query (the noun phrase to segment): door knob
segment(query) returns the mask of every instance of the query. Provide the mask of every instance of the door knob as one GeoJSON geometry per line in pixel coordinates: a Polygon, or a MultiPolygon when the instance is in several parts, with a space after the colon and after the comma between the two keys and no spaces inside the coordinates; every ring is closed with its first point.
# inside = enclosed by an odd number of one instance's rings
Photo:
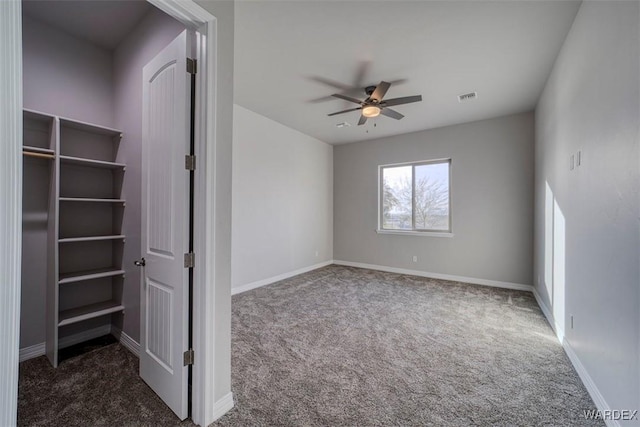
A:
{"type": "Polygon", "coordinates": [[[145,258],[142,258],[139,260],[134,261],[134,264],[139,267],[144,267],[146,265],[146,261],[145,258]]]}

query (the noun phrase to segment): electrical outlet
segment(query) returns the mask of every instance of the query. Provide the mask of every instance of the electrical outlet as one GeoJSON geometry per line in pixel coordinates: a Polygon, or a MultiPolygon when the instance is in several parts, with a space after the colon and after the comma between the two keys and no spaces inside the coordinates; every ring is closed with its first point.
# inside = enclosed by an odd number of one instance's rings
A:
{"type": "Polygon", "coordinates": [[[418,257],[414,255],[412,258],[412,260],[415,264],[418,260],[418,257]]]}
{"type": "Polygon", "coordinates": [[[316,250],[315,253],[315,257],[318,257],[319,255],[319,251],[316,250]]]}

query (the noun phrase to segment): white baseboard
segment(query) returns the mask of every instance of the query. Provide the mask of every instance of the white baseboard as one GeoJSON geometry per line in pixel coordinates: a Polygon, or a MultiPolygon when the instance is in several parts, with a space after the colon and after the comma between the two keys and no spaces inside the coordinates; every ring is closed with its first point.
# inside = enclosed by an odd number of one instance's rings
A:
{"type": "Polygon", "coordinates": [[[221,417],[234,407],[233,393],[230,392],[214,403],[213,410],[213,420],[215,421],[221,417]]]}
{"type": "Polygon", "coordinates": [[[139,358],[140,352],[140,344],[120,329],[116,327],[112,327],[111,330],[112,335],[118,339],[121,344],[137,357],[139,358]]]}
{"type": "Polygon", "coordinates": [[[564,331],[563,327],[556,322],[552,313],[548,306],[547,306],[535,287],[534,286],[533,293],[535,298],[540,308],[554,332],[560,343],[563,343],[564,339],[564,331]]]}
{"type": "MultiPolygon", "coordinates": [[[[590,395],[596,406],[600,411],[604,412],[611,409],[602,395],[591,377],[568,341],[565,336],[565,338],[562,343],[564,350],[590,395]]],[[[620,423],[616,420],[606,418],[605,423],[608,427],[619,427],[620,423]]]]}
{"type": "MultiPolygon", "coordinates": [[[[597,409],[604,412],[611,409],[602,395],[598,388],[569,342],[564,335],[564,330],[555,320],[551,310],[545,303],[535,287],[533,293],[536,300],[548,322],[554,331],[557,338],[561,344],[566,354],[580,378],[595,404],[597,409]]],[[[610,427],[616,427],[621,426],[617,420],[606,419],[605,424],[610,427]]]]}
{"type": "Polygon", "coordinates": [[[271,284],[276,282],[282,280],[301,274],[324,267],[330,265],[334,263],[334,261],[330,260],[325,262],[324,262],[299,269],[292,271],[268,278],[246,284],[236,287],[232,288],[231,292],[233,296],[234,295],[248,291],[257,288],[271,284]]]}
{"type": "Polygon", "coordinates": [[[493,287],[510,289],[531,292],[533,292],[533,286],[529,285],[507,282],[461,276],[427,272],[418,270],[414,270],[392,267],[370,264],[338,260],[334,260],[333,264],[361,268],[415,276],[467,283],[493,287]]]}
{"type": "MultiPolygon", "coordinates": [[[[59,348],[61,349],[86,341],[106,335],[111,333],[111,325],[105,325],[100,327],[95,328],[62,338],[59,341],[59,348]]],[[[20,349],[19,356],[19,361],[22,362],[40,356],[45,355],[45,344],[44,342],[20,349]]]]}
{"type": "Polygon", "coordinates": [[[37,344],[27,347],[19,349],[19,362],[21,362],[38,357],[44,355],[46,351],[44,342],[37,344]]]}

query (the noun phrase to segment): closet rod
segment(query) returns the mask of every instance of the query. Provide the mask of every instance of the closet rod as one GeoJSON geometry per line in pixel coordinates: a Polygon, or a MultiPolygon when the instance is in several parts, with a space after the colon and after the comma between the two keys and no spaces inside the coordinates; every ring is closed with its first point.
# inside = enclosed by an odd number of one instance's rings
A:
{"type": "Polygon", "coordinates": [[[40,153],[27,151],[23,151],[23,155],[33,157],[49,159],[54,159],[55,157],[54,155],[50,154],[40,153]]]}

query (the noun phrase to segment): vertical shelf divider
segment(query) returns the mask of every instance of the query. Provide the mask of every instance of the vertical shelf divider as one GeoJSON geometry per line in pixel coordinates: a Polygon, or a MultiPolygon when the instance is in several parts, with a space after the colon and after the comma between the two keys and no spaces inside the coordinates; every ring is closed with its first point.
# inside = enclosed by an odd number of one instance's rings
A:
{"type": "Polygon", "coordinates": [[[60,119],[54,116],[51,128],[51,148],[54,152],[55,157],[52,161],[49,197],[47,249],[48,256],[46,310],[46,337],[45,352],[48,359],[54,367],[58,367],[58,323],[59,301],[58,285],[59,267],[59,208],[60,186],[60,119]]]}

